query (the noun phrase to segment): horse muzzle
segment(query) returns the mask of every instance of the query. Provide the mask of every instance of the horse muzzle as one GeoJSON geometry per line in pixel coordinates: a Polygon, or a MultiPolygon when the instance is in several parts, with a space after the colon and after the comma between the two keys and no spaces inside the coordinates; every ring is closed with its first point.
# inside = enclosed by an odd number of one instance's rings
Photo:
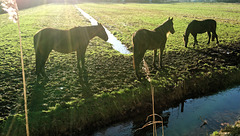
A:
{"type": "Polygon", "coordinates": [[[108,36],[104,38],[104,41],[108,41],[108,36]]]}
{"type": "Polygon", "coordinates": [[[172,30],[171,32],[170,30],[171,34],[173,34],[175,33],[175,30],[172,30]]]}

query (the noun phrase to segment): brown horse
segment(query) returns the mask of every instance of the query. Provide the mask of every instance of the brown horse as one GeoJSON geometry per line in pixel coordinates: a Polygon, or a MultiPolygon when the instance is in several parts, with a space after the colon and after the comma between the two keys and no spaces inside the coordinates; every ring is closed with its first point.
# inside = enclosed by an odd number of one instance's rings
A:
{"type": "Polygon", "coordinates": [[[141,62],[143,58],[146,51],[147,50],[154,50],[153,62],[153,66],[156,67],[155,62],[156,55],[157,53],[157,49],[160,49],[159,58],[159,66],[161,69],[162,65],[162,60],[163,50],[164,50],[167,39],[167,36],[169,32],[173,34],[175,31],[173,27],[173,18],[171,19],[169,18],[168,20],[158,27],[156,28],[152,31],[145,29],[141,29],[134,33],[132,38],[133,42],[133,51],[134,49],[133,56],[133,65],[135,69],[135,73],[138,79],[140,80],[139,69],[139,65],[141,62]]]}
{"type": "Polygon", "coordinates": [[[217,43],[217,44],[219,43],[218,39],[218,35],[216,33],[216,21],[212,19],[205,19],[207,20],[200,21],[194,20],[191,22],[189,24],[186,30],[184,36],[183,34],[185,45],[185,47],[187,47],[189,34],[191,33],[194,38],[194,42],[193,46],[195,46],[195,44],[198,44],[197,38],[197,34],[199,33],[203,33],[207,32],[208,33],[208,37],[209,37],[207,45],[208,44],[210,43],[211,34],[212,32],[212,40],[213,42],[216,37],[217,43]]]}
{"type": "Polygon", "coordinates": [[[41,75],[47,78],[45,71],[45,63],[51,51],[54,50],[63,53],[69,53],[75,51],[77,52],[77,64],[79,71],[79,76],[81,76],[81,70],[83,69],[85,72],[85,65],[84,67],[85,59],[85,52],[90,40],[96,36],[97,36],[106,41],[108,40],[108,37],[103,26],[99,23],[95,26],[77,27],[67,30],[62,30],[50,28],[46,28],[41,30],[35,34],[34,39],[34,45],[36,57],[36,72],[38,79],[40,75],[41,75]],[[80,67],[80,60],[81,62],[82,68],[80,67]]]}

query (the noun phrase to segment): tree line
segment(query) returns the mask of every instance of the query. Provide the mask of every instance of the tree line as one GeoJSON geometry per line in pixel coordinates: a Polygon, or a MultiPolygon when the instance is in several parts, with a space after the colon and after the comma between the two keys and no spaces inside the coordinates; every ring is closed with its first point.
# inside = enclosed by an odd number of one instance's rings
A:
{"type": "MultiPolygon", "coordinates": [[[[16,0],[18,5],[19,10],[20,9],[23,9],[32,7],[44,4],[53,3],[73,3],[90,2],[111,2],[126,3],[130,2],[143,3],[162,3],[179,2],[223,2],[236,3],[240,3],[240,0],[16,0]]],[[[0,13],[4,13],[2,9],[2,7],[0,7],[0,13]]]]}

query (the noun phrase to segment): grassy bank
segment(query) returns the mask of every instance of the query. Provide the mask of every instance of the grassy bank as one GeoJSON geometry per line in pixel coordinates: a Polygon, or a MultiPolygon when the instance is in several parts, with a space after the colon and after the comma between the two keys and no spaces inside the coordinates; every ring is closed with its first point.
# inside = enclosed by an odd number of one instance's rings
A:
{"type": "Polygon", "coordinates": [[[221,131],[215,131],[210,135],[213,136],[226,136],[231,135],[232,136],[239,135],[240,131],[240,121],[238,121],[240,120],[236,121],[234,125],[229,125],[228,123],[222,124],[227,126],[225,128],[220,130],[221,131]]]}
{"type": "MultiPolygon", "coordinates": [[[[111,45],[98,38],[94,38],[88,46],[86,54],[86,65],[88,72],[88,83],[82,83],[78,80],[78,76],[75,53],[67,54],[62,54],[52,51],[46,65],[46,71],[49,76],[49,81],[36,84],[35,67],[35,55],[33,47],[33,36],[40,28],[49,27],[66,29],[81,25],[91,25],[72,5],[60,5],[50,4],[24,10],[20,12],[21,17],[20,20],[22,30],[23,40],[24,58],[26,70],[28,97],[29,116],[30,130],[32,135],[65,135],[76,134],[84,130],[95,130],[96,127],[126,118],[144,110],[151,112],[149,83],[145,81],[140,82],[135,79],[132,64],[132,55],[123,55],[112,49],[111,45]]],[[[218,91],[228,86],[240,83],[239,61],[240,59],[240,36],[239,29],[240,18],[238,15],[240,9],[238,4],[206,4],[202,3],[190,4],[81,4],[77,5],[107,27],[116,37],[131,48],[131,35],[137,30],[141,28],[153,29],[159,25],[169,17],[174,17],[174,26],[176,33],[169,36],[163,60],[164,65],[164,69],[157,71],[151,68],[151,74],[153,84],[157,91],[155,96],[157,100],[158,107],[164,108],[187,98],[200,96],[200,95],[218,91]],[[207,46],[207,34],[198,35],[199,45],[192,49],[193,38],[190,38],[189,48],[185,48],[182,39],[182,35],[191,19],[198,19],[213,18],[217,20],[218,24],[217,31],[220,41],[219,47],[213,43],[207,46]]],[[[11,135],[25,134],[23,110],[23,104],[20,59],[18,44],[16,24],[12,24],[8,19],[7,15],[3,14],[0,21],[1,33],[0,52],[1,64],[0,77],[2,84],[0,87],[1,99],[0,107],[1,113],[1,134],[4,135],[9,131],[11,135]]],[[[151,50],[144,56],[149,64],[152,61],[151,50]]]]}

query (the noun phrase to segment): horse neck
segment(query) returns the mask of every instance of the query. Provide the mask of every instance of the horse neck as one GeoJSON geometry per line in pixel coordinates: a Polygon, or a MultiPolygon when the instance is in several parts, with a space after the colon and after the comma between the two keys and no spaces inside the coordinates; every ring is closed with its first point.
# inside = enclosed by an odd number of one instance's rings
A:
{"type": "Polygon", "coordinates": [[[89,39],[90,40],[96,36],[97,36],[98,30],[97,31],[97,26],[90,26],[86,27],[86,28],[89,39]]]}
{"type": "Polygon", "coordinates": [[[185,32],[185,36],[188,38],[190,33],[188,27],[185,32]]]}
{"type": "Polygon", "coordinates": [[[161,32],[162,34],[166,34],[170,31],[167,27],[166,29],[167,26],[164,24],[161,25],[153,30],[157,31],[155,32],[161,32]]]}

